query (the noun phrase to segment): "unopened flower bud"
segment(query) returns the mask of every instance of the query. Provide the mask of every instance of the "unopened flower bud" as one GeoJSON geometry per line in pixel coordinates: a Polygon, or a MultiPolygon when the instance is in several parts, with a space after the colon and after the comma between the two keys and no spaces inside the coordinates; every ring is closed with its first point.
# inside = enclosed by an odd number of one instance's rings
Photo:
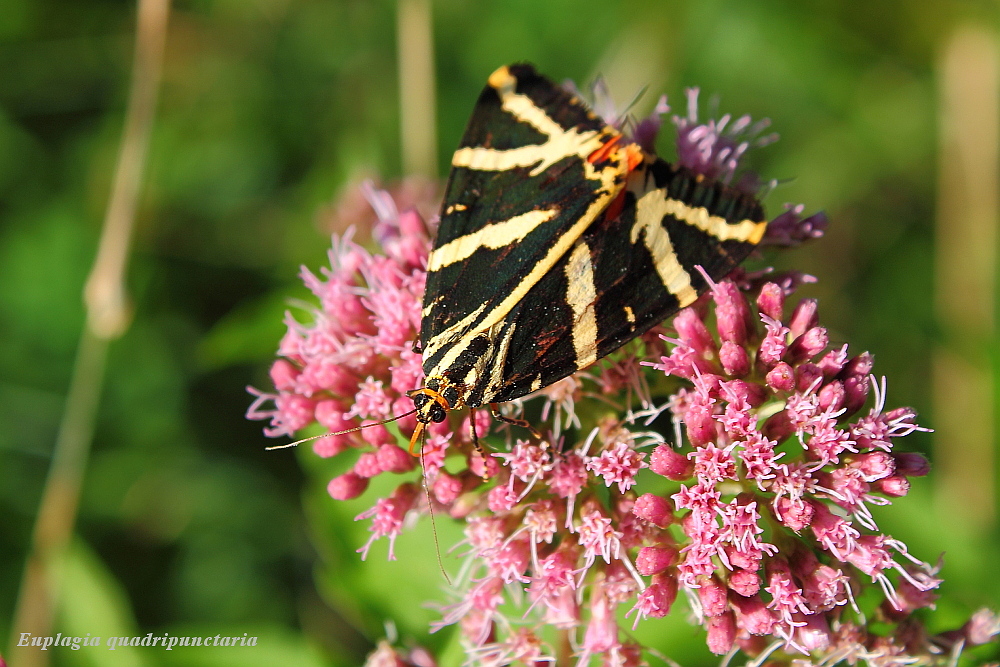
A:
{"type": "Polygon", "coordinates": [[[789,348],[789,354],[792,360],[797,361],[801,361],[813,358],[825,350],[829,343],[829,336],[825,327],[814,326],[798,337],[794,339],[789,348]]]}
{"type": "Polygon", "coordinates": [[[712,616],[707,619],[706,626],[708,632],[707,639],[707,645],[710,651],[718,655],[723,655],[729,652],[733,645],[736,637],[736,624],[733,612],[730,611],[723,614],[712,616]]]}
{"type": "Polygon", "coordinates": [[[701,446],[713,441],[717,433],[715,420],[710,407],[703,404],[695,404],[690,407],[685,416],[685,422],[688,438],[694,446],[701,446]]]}
{"type": "Polygon", "coordinates": [[[862,407],[866,403],[870,387],[870,378],[867,376],[850,376],[844,379],[845,400],[846,416],[854,413],[862,407]]]}
{"type": "Polygon", "coordinates": [[[295,387],[295,380],[302,371],[290,362],[284,359],[278,359],[272,365],[269,374],[276,388],[280,391],[293,391],[295,387]]]}
{"type": "MultiPolygon", "coordinates": [[[[337,432],[346,430],[356,427],[357,423],[344,416],[345,412],[344,405],[336,400],[323,400],[316,404],[314,414],[316,421],[331,432],[337,432]]],[[[324,447],[334,448],[336,451],[325,456],[332,456],[341,451],[348,446],[351,439],[350,433],[318,439],[315,444],[324,443],[324,447]],[[334,446],[335,441],[341,443],[339,446],[334,446]]],[[[321,456],[325,455],[317,452],[321,456]]]]}
{"type": "Polygon", "coordinates": [[[796,305],[789,322],[789,327],[791,334],[793,340],[797,338],[814,327],[818,325],[818,302],[814,299],[803,299],[796,305]]]}
{"type": "Polygon", "coordinates": [[[724,281],[716,284],[712,291],[712,295],[716,305],[716,313],[717,327],[721,340],[730,341],[738,345],[743,345],[748,341],[749,333],[753,328],[749,306],[739,289],[735,284],[729,281],[724,281]]]}
{"type": "Polygon", "coordinates": [[[730,595],[730,601],[735,608],[739,619],[739,625],[752,635],[765,635],[770,634],[776,621],[774,614],[766,606],[759,596],[755,594],[751,596],[730,595]]]}
{"type": "Polygon", "coordinates": [[[429,435],[433,435],[441,437],[449,437],[452,435],[450,422],[447,419],[441,422],[436,422],[432,421],[426,424],[426,431],[429,435]]]}
{"type": "Polygon", "coordinates": [[[435,498],[444,505],[448,505],[454,502],[461,494],[463,490],[463,484],[461,479],[453,476],[441,470],[433,483],[433,493],[435,498]]]}
{"type": "Polygon", "coordinates": [[[922,454],[914,452],[908,452],[904,453],[895,453],[892,455],[895,461],[895,473],[908,477],[918,477],[927,475],[930,470],[930,466],[929,462],[922,454]]]}
{"type": "Polygon", "coordinates": [[[790,365],[784,362],[780,362],[769,371],[765,377],[765,381],[768,387],[776,391],[785,392],[790,392],[794,390],[795,386],[795,378],[794,371],[790,365]]]}
{"type": "Polygon", "coordinates": [[[649,465],[650,470],[673,481],[681,481],[689,479],[693,473],[694,463],[685,456],[677,452],[668,444],[659,444],[651,455],[649,465]]]}
{"type": "Polygon", "coordinates": [[[756,595],[760,588],[760,580],[758,574],[754,571],[746,569],[737,569],[730,575],[728,583],[729,587],[740,596],[745,598],[756,595]]]}
{"type": "Polygon", "coordinates": [[[797,390],[801,392],[806,392],[818,385],[820,380],[824,377],[822,370],[817,365],[810,363],[801,363],[796,368],[796,380],[795,385],[797,390]]]}
{"type": "Polygon", "coordinates": [[[865,352],[854,357],[847,362],[844,367],[841,374],[842,377],[857,376],[861,376],[866,377],[870,375],[873,369],[873,357],[869,352],[865,352]]]}
{"type": "Polygon", "coordinates": [[[380,474],[383,470],[379,463],[376,452],[364,452],[359,457],[355,463],[353,470],[358,476],[366,478],[371,478],[380,474]]]}
{"type": "Polygon", "coordinates": [[[873,484],[874,490],[887,496],[892,497],[902,497],[908,494],[910,487],[910,482],[906,477],[894,475],[879,480],[873,484]]]}
{"type": "Polygon", "coordinates": [[[675,561],[677,554],[677,550],[672,548],[666,547],[648,546],[642,548],[636,558],[635,564],[638,572],[645,576],[649,576],[661,573],[667,569],[675,561]]]}
{"type": "Polygon", "coordinates": [[[727,607],[727,594],[726,587],[713,577],[710,577],[700,581],[700,586],[697,590],[704,614],[707,616],[716,616],[726,611],[727,607]]]}
{"type": "Polygon", "coordinates": [[[761,430],[763,435],[769,439],[780,443],[795,432],[795,428],[791,421],[787,411],[783,410],[768,418],[765,422],[761,430]]]}
{"type": "Polygon", "coordinates": [[[839,410],[843,407],[845,399],[845,390],[842,382],[838,380],[833,380],[821,388],[819,394],[819,406],[824,411],[835,412],[839,410]]]}
{"type": "Polygon", "coordinates": [[[763,285],[757,299],[757,305],[760,312],[778,321],[782,319],[785,294],[779,285],[770,282],[763,285]]]}
{"type": "Polygon", "coordinates": [[[864,481],[871,482],[882,479],[891,475],[895,472],[896,463],[891,455],[882,451],[875,451],[851,456],[846,460],[850,466],[857,469],[861,472],[864,481]]]}
{"type": "Polygon", "coordinates": [[[396,419],[395,423],[401,433],[410,434],[416,429],[417,423],[417,419],[415,413],[411,414],[404,414],[412,411],[413,407],[412,400],[408,397],[404,396],[396,399],[393,404],[392,414],[401,415],[396,419]]]}
{"type": "Polygon", "coordinates": [[[395,444],[385,444],[378,448],[376,452],[376,456],[379,466],[383,471],[395,473],[402,473],[410,471],[415,467],[417,459],[406,451],[395,444]]]}
{"type": "Polygon", "coordinates": [[[360,432],[364,441],[376,447],[386,444],[395,444],[395,437],[388,431],[384,425],[378,424],[373,420],[365,420],[361,423],[363,427],[360,432]]]}
{"type": "Polygon", "coordinates": [[[477,476],[483,479],[489,479],[494,477],[499,473],[500,465],[496,458],[489,456],[484,459],[478,451],[474,451],[469,457],[468,465],[470,470],[477,476]]]}
{"type": "Polygon", "coordinates": [[[673,321],[673,325],[678,334],[678,338],[696,351],[699,356],[705,357],[710,355],[714,356],[716,348],[715,342],[701,318],[693,308],[685,308],[679,312],[673,321]]]}
{"type": "Polygon", "coordinates": [[[489,410],[473,410],[467,418],[463,421],[461,433],[471,441],[472,427],[472,419],[474,416],[475,422],[475,431],[478,438],[482,438],[489,433],[492,426],[492,418],[489,410]]]}
{"type": "Polygon", "coordinates": [[[768,387],[775,391],[786,392],[791,392],[795,387],[795,378],[794,371],[790,365],[784,362],[780,362],[769,371],[765,377],[765,381],[768,387]]]}
{"type": "Polygon", "coordinates": [[[745,348],[729,340],[723,342],[719,354],[719,358],[726,373],[733,377],[745,377],[750,371],[750,360],[747,352],[745,348]]]}
{"type": "Polygon", "coordinates": [[[861,408],[867,399],[870,388],[870,376],[873,366],[873,358],[870,353],[866,352],[853,358],[846,364],[838,377],[844,381],[845,389],[845,406],[849,415],[861,408]]]}
{"type": "Polygon", "coordinates": [[[636,499],[631,512],[636,516],[658,526],[663,527],[670,523],[672,518],[672,506],[665,498],[651,493],[646,493],[636,499]]]}
{"type": "Polygon", "coordinates": [[[330,496],[336,500],[349,500],[360,496],[366,489],[368,485],[368,479],[353,472],[347,472],[331,480],[328,485],[327,490],[330,496]]]}
{"type": "MultiPolygon", "coordinates": [[[[771,642],[769,637],[752,635],[748,633],[740,633],[737,637],[736,644],[744,654],[752,656],[758,656],[764,653],[771,642]]],[[[800,667],[796,665],[792,667],[800,667]]]]}

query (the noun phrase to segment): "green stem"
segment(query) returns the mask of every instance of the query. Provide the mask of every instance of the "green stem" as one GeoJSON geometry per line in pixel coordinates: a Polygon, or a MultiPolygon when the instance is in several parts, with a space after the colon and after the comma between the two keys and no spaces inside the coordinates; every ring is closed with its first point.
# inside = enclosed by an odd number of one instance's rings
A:
{"type": "MultiPolygon", "coordinates": [[[[34,636],[47,636],[51,634],[57,592],[60,588],[62,562],[73,531],[82,483],[91,444],[104,374],[108,341],[93,334],[89,328],[85,328],[81,336],[63,418],[59,429],[49,472],[34,529],[31,551],[27,559],[12,628],[11,649],[15,648],[22,632],[34,636]]],[[[47,664],[47,654],[35,648],[15,652],[18,667],[41,667],[47,664]]]]}

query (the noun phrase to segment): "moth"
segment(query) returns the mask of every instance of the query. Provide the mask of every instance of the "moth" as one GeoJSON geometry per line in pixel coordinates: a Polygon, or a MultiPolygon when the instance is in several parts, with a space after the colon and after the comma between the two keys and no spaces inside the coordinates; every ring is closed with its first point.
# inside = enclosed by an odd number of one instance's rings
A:
{"type": "Polygon", "coordinates": [[[648,154],[598,117],[580,99],[537,73],[531,65],[517,64],[496,69],[478,99],[460,145],[453,156],[436,239],[428,263],[420,336],[425,385],[410,392],[418,421],[410,451],[428,422],[443,422],[450,410],[508,401],[540,389],[594,363],[695,300],[709,286],[698,267],[713,279],[721,278],[737,266],[761,240],[767,224],[762,206],[754,197],[648,154]]]}

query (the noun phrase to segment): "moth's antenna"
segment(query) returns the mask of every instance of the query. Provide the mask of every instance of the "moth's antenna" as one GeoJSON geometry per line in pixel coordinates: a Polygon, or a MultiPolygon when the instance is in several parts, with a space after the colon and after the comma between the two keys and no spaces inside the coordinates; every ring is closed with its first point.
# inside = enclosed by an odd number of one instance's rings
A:
{"type": "Polygon", "coordinates": [[[435,547],[437,561],[440,571],[450,587],[453,585],[451,580],[443,565],[440,549],[440,545],[437,531],[432,499],[427,482],[426,470],[423,447],[423,443],[421,443],[420,454],[420,458],[422,477],[422,484],[428,507],[428,511],[430,519],[435,547]]]}
{"type": "Polygon", "coordinates": [[[411,415],[417,412],[416,407],[413,410],[396,416],[379,421],[332,433],[323,434],[302,439],[286,444],[270,446],[265,448],[267,450],[274,450],[292,447],[311,441],[323,438],[345,434],[355,432],[369,427],[393,422],[404,417],[411,415]]]}

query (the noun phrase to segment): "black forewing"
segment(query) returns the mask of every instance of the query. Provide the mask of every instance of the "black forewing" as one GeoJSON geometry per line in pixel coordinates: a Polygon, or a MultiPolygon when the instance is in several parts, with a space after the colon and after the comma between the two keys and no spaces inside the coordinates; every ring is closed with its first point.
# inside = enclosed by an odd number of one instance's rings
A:
{"type": "MultiPolygon", "coordinates": [[[[595,223],[578,241],[589,246],[594,277],[596,322],[598,326],[596,358],[600,359],[673,314],[680,308],[677,298],[666,290],[654,266],[654,259],[640,240],[632,243],[632,229],[636,222],[636,193],[630,190],[621,214],[614,220],[595,223]]],[[[565,298],[568,283],[566,268],[570,252],[544,277],[507,317],[515,326],[509,353],[504,363],[504,386],[490,401],[511,400],[531,392],[533,386],[544,387],[579,370],[573,342],[574,315],[565,298]]],[[[645,171],[649,189],[660,189],[665,196],[708,209],[709,213],[734,223],[745,219],[764,220],[763,208],[754,198],[716,182],[698,178],[688,170],[657,160],[645,171]]],[[[660,222],[670,235],[677,256],[699,295],[709,287],[696,267],[700,265],[714,280],[721,279],[745,259],[754,247],[753,243],[730,240],[722,241],[670,215],[665,215],[660,222]]]]}
{"type": "MultiPolygon", "coordinates": [[[[452,167],[444,198],[435,249],[489,226],[535,211],[550,211],[549,219],[532,227],[518,242],[495,248],[480,247],[466,259],[431,269],[427,277],[421,335],[425,349],[432,340],[438,353],[424,356],[425,371],[433,367],[443,350],[437,336],[481,308],[482,316],[494,313],[497,304],[510,294],[553,245],[598,200],[611,198],[600,182],[586,178],[584,160],[575,156],[562,158],[537,175],[531,175],[534,165],[492,171],[459,166],[452,167]]],[[[505,150],[526,146],[544,146],[549,137],[503,108],[499,92],[488,85],[478,100],[460,146],[505,150]]],[[[601,133],[605,142],[618,136],[577,99],[537,73],[528,65],[518,65],[508,68],[517,80],[516,93],[526,96],[563,130],[601,133]]],[[[451,333],[456,340],[474,330],[482,317],[463,329],[451,333]]]]}

